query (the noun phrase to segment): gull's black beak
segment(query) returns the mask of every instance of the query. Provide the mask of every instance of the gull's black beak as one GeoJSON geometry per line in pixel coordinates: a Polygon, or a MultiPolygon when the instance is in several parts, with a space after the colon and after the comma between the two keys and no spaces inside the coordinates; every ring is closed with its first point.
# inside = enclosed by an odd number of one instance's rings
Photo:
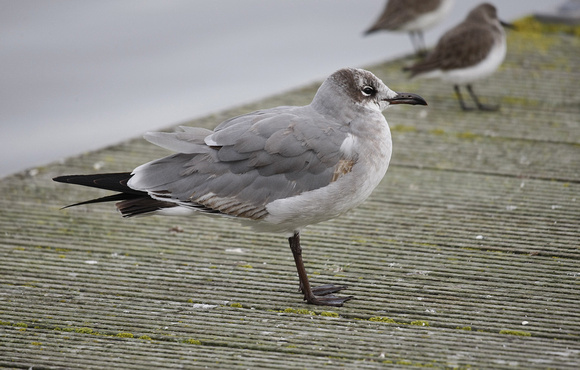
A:
{"type": "Polygon", "coordinates": [[[391,105],[396,104],[400,104],[421,105],[428,105],[426,101],[420,96],[416,94],[410,93],[399,93],[393,98],[384,100],[388,101],[391,105]]]}
{"type": "Polygon", "coordinates": [[[513,24],[505,22],[500,20],[500,23],[503,27],[515,30],[516,28],[513,24]]]}

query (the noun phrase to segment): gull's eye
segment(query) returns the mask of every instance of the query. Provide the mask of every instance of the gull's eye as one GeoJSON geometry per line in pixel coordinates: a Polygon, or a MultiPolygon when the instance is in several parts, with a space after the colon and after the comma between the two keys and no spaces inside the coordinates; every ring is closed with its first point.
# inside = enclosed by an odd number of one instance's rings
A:
{"type": "Polygon", "coordinates": [[[361,91],[365,96],[370,96],[374,94],[375,93],[375,89],[371,86],[367,86],[369,85],[365,86],[364,86],[361,91]]]}

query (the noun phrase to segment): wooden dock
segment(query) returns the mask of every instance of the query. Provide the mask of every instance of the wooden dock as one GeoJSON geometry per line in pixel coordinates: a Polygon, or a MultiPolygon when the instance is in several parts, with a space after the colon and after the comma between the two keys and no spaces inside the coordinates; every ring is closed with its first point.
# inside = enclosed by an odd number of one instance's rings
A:
{"type": "MultiPolygon", "coordinates": [[[[394,155],[387,176],[365,204],[341,218],[310,227],[302,235],[307,270],[314,284],[335,282],[350,285],[345,294],[356,296],[342,308],[318,307],[302,303],[292,256],[283,235],[257,234],[233,222],[207,217],[122,219],[111,204],[60,209],[64,205],[106,194],[97,190],[54,183],[50,178],[64,174],[124,171],[168,153],[140,138],[0,179],[0,367],[29,369],[280,368],[523,368],[580,369],[580,37],[565,33],[509,32],[507,60],[494,76],[473,86],[487,103],[501,103],[501,112],[460,112],[451,87],[436,81],[408,81],[400,69],[412,59],[406,58],[368,67],[394,90],[420,93],[430,104],[428,108],[396,107],[385,113],[393,131],[394,155]]],[[[318,83],[270,99],[194,121],[190,125],[212,128],[226,118],[262,107],[309,104],[318,83]]]]}

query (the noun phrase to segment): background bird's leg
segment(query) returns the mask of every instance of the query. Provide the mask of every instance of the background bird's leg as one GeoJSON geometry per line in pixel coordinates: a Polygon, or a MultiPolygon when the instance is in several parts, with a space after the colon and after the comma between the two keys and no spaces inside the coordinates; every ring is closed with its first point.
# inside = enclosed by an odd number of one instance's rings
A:
{"type": "Polygon", "coordinates": [[[419,54],[419,51],[418,46],[416,42],[415,32],[413,31],[409,31],[408,33],[411,40],[411,42],[416,53],[417,54],[419,54]]]}
{"type": "Polygon", "coordinates": [[[458,85],[454,85],[454,89],[459,101],[462,110],[467,111],[472,110],[474,109],[466,106],[464,101],[460,92],[460,89],[458,85]]]}
{"type": "Polygon", "coordinates": [[[336,286],[332,284],[329,284],[314,288],[311,288],[302,258],[302,250],[300,244],[299,232],[295,232],[293,236],[288,238],[289,242],[294,258],[300,282],[300,288],[304,295],[304,298],[308,303],[317,305],[342,306],[344,302],[352,298],[353,297],[337,297],[330,294],[346,288],[346,286],[336,286]]]}
{"type": "Polygon", "coordinates": [[[417,56],[422,57],[426,56],[427,52],[425,45],[422,31],[409,31],[409,35],[417,56]]]}
{"type": "Polygon", "coordinates": [[[409,31],[408,33],[412,44],[414,49],[415,49],[416,53],[417,52],[417,48],[415,44],[414,32],[413,31],[409,31]]]}
{"type": "Polygon", "coordinates": [[[420,30],[418,31],[416,31],[419,47],[418,54],[419,56],[423,57],[427,55],[427,50],[424,38],[424,35],[422,31],[420,30]]]}
{"type": "Polygon", "coordinates": [[[495,111],[499,109],[499,105],[485,105],[479,102],[479,101],[472,89],[472,85],[468,84],[467,89],[478,108],[478,109],[486,111],[495,111]]]}

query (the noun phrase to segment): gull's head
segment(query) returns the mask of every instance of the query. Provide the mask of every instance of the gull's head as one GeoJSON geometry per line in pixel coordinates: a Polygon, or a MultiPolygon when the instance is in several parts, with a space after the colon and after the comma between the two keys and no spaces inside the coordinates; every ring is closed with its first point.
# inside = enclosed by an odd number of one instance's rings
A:
{"type": "Polygon", "coordinates": [[[341,106],[346,108],[352,105],[381,112],[391,105],[400,104],[423,105],[427,105],[426,101],[418,95],[410,93],[398,93],[390,89],[378,78],[370,72],[362,69],[348,68],[344,68],[333,73],[322,85],[313,100],[313,104],[327,107],[332,106],[336,108],[341,106]]]}

